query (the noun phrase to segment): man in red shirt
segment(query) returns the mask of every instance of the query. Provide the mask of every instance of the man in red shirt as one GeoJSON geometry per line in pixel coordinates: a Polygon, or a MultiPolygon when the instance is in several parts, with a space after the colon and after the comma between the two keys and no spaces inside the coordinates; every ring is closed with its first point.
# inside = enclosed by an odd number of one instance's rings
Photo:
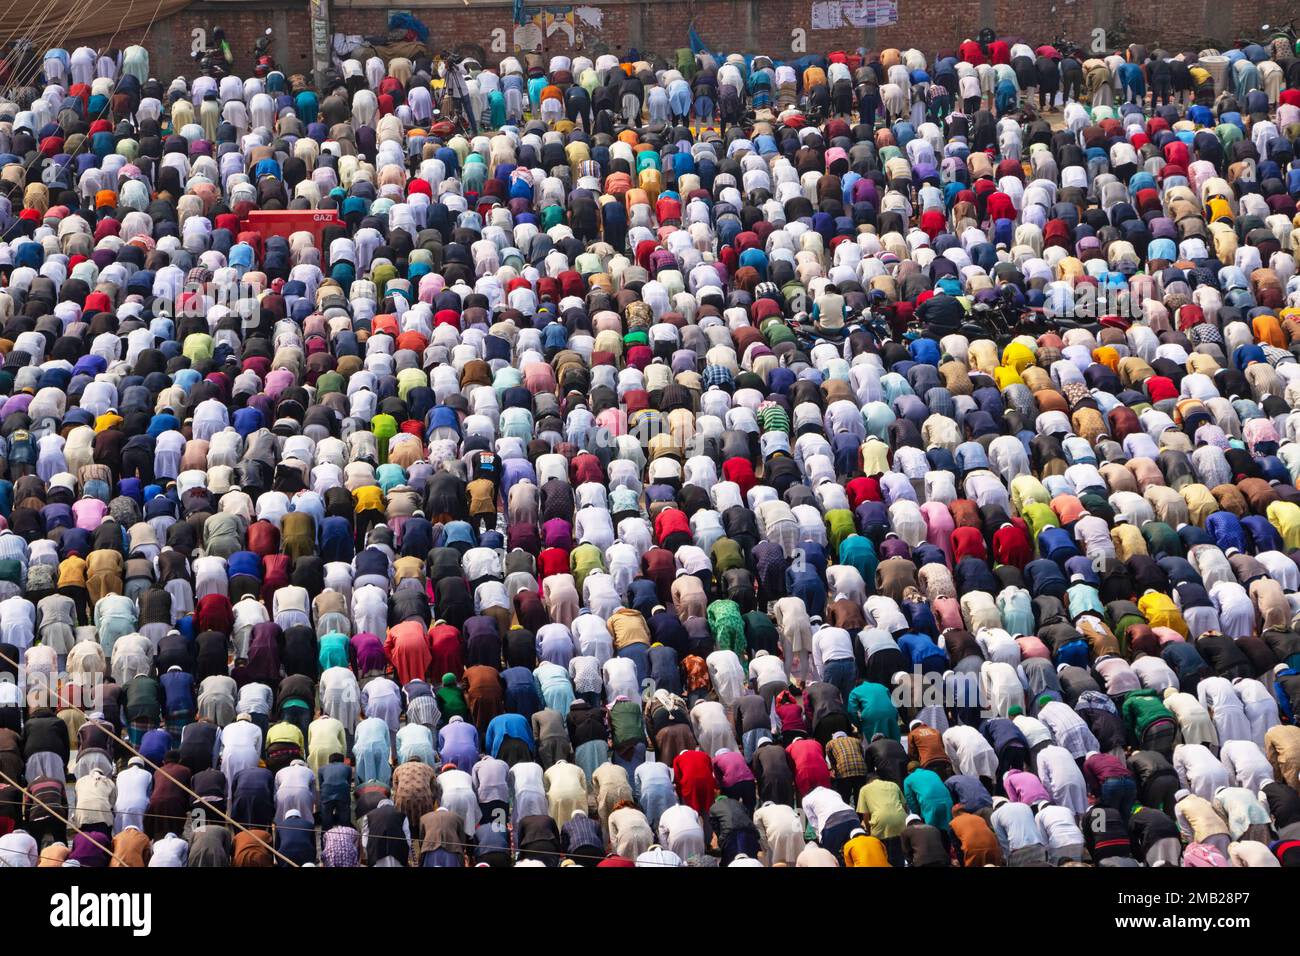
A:
{"type": "Polygon", "coordinates": [[[971,527],[959,527],[954,529],[951,538],[954,564],[966,557],[974,557],[984,562],[987,558],[987,550],[983,536],[979,529],[971,527]]]}
{"type": "Polygon", "coordinates": [[[960,44],[958,50],[959,54],[959,58],[963,61],[977,66],[984,63],[985,59],[983,50],[979,43],[971,39],[967,39],[960,44]]]}
{"type": "Polygon", "coordinates": [[[1006,522],[994,532],[993,539],[994,560],[1000,564],[1011,565],[1021,569],[1032,559],[1032,549],[1027,535],[1024,530],[1011,522],[1006,522]]]}
{"type": "Polygon", "coordinates": [[[661,546],[669,551],[675,551],[678,547],[692,543],[692,538],[689,522],[685,512],[677,508],[665,508],[655,517],[654,526],[656,539],[661,546]]]}
{"type": "Polygon", "coordinates": [[[679,798],[683,804],[689,805],[699,813],[702,818],[707,818],[708,811],[716,797],[716,784],[712,762],[708,755],[698,748],[693,748],[679,753],[673,762],[673,774],[679,798]]]}
{"type": "Polygon", "coordinates": [[[813,738],[804,738],[793,742],[786,748],[795,769],[794,777],[796,790],[801,798],[817,787],[831,788],[832,782],[822,745],[813,738]]]}

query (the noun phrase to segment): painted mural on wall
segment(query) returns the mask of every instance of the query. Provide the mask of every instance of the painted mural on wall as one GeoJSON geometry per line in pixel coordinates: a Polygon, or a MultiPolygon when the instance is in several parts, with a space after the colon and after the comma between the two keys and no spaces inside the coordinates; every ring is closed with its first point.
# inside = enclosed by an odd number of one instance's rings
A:
{"type": "Polygon", "coordinates": [[[815,30],[826,30],[848,27],[863,29],[895,25],[898,21],[898,0],[814,0],[811,7],[811,27],[815,30]]]}
{"type": "Polygon", "coordinates": [[[600,35],[603,28],[603,10],[594,6],[554,6],[539,8],[525,8],[526,21],[514,25],[512,43],[515,52],[556,51],[567,49],[579,49],[591,44],[600,35]]]}

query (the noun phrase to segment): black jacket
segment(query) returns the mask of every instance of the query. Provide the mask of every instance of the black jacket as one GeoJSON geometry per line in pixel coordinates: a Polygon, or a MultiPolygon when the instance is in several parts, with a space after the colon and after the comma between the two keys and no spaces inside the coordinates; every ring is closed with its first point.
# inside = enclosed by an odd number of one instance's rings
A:
{"type": "Polygon", "coordinates": [[[67,725],[49,708],[39,708],[31,713],[22,731],[22,752],[25,760],[39,753],[53,753],[61,757],[65,764],[69,758],[70,746],[67,725]]]}

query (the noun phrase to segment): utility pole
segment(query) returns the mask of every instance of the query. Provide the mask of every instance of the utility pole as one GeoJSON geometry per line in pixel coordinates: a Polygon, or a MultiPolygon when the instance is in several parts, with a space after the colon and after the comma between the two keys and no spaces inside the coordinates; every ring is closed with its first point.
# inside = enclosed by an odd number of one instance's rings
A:
{"type": "Polygon", "coordinates": [[[872,51],[876,50],[877,35],[877,31],[875,27],[864,27],[861,32],[861,41],[864,55],[872,51]]]}
{"type": "Polygon", "coordinates": [[[309,0],[309,10],[311,25],[311,32],[313,71],[315,84],[318,89],[323,87],[326,72],[330,66],[330,43],[329,0],[309,0]]]}

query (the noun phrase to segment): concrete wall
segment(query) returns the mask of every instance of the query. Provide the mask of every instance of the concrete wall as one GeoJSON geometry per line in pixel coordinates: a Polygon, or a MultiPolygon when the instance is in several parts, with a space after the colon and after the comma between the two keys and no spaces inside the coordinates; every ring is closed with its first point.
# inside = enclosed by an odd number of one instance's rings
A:
{"type": "MultiPolygon", "coordinates": [[[[513,21],[511,0],[332,0],[332,30],[370,35],[384,33],[389,10],[411,10],[430,27],[435,49],[471,43],[481,46],[492,61],[516,50],[516,40],[529,47],[540,38],[546,53],[642,50],[668,54],[687,43],[687,32],[692,22],[704,41],[717,50],[793,55],[801,51],[915,46],[930,55],[992,25],[1001,35],[1040,43],[1060,34],[1085,45],[1096,26],[1112,30],[1108,40],[1158,42],[1169,48],[1199,47],[1204,39],[1217,37],[1221,44],[1258,35],[1262,22],[1282,22],[1296,14],[1295,0],[1181,0],[1175,16],[1167,6],[1136,0],[897,0],[897,24],[864,30],[847,24],[827,29],[827,0],[596,0],[566,8],[574,13],[520,29],[513,21]]],[[[205,0],[168,19],[154,24],[144,42],[153,55],[153,73],[165,79],[194,70],[189,57],[194,31],[223,27],[238,59],[237,68],[249,69],[253,42],[269,26],[275,30],[277,61],[289,72],[310,72],[310,27],[305,0],[205,0]]],[[[143,29],[111,38],[116,48],[140,41],[143,29]]],[[[111,33],[89,41],[91,45],[108,45],[111,33]]]]}

